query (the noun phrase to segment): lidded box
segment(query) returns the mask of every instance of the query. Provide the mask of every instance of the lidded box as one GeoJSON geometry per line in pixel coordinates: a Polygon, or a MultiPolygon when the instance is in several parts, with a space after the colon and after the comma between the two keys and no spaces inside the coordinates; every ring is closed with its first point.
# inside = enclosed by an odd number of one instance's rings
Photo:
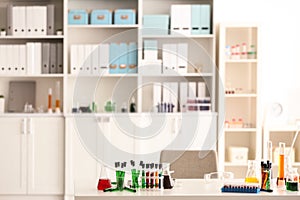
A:
{"type": "Polygon", "coordinates": [[[122,25],[124,24],[131,25],[136,24],[136,16],[135,9],[116,9],[114,12],[114,24],[118,24],[122,25]]]}
{"type": "Polygon", "coordinates": [[[68,24],[73,25],[83,25],[88,24],[88,14],[86,10],[70,10],[68,14],[68,24]]]}
{"type": "Polygon", "coordinates": [[[91,24],[105,24],[107,25],[112,24],[112,11],[105,9],[101,9],[103,10],[93,10],[91,13],[91,24]]]}

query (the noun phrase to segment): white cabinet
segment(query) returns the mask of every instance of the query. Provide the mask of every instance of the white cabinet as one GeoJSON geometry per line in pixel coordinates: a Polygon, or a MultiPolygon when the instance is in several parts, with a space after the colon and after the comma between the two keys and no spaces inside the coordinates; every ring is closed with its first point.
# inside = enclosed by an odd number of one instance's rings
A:
{"type": "Polygon", "coordinates": [[[1,136],[1,169],[0,194],[24,194],[31,195],[36,194],[59,195],[63,195],[63,185],[64,181],[63,177],[64,161],[63,157],[64,141],[64,119],[61,117],[45,117],[41,118],[35,117],[8,117],[0,119],[1,123],[1,130],[4,130],[1,136]]]}
{"type": "Polygon", "coordinates": [[[247,169],[247,163],[243,160],[260,160],[262,156],[261,112],[260,97],[260,81],[259,38],[259,26],[256,24],[249,24],[220,24],[219,33],[219,72],[220,76],[219,83],[219,132],[220,136],[219,143],[219,156],[222,169],[226,171],[231,171],[235,173],[235,177],[241,178],[245,176],[247,169]],[[248,150],[245,155],[240,157],[248,157],[240,161],[234,158],[236,154],[230,150],[236,147],[248,150]]]}
{"type": "Polygon", "coordinates": [[[0,157],[1,162],[0,169],[0,194],[25,194],[26,192],[27,162],[26,158],[27,152],[27,139],[24,130],[22,130],[23,118],[0,118],[0,127],[1,131],[0,138],[0,148],[1,146],[0,157]]]}

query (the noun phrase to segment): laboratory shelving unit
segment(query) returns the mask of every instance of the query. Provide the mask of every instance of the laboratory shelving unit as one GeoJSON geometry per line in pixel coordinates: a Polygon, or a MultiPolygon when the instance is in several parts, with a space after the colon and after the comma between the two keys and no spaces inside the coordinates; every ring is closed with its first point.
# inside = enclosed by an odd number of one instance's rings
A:
{"type": "MultiPolygon", "coordinates": [[[[65,186],[67,197],[72,198],[84,188],[94,186],[100,172],[100,166],[89,153],[89,149],[80,144],[82,140],[78,135],[76,128],[76,121],[80,118],[87,121],[92,118],[91,126],[86,131],[91,132],[98,132],[91,137],[101,134],[98,129],[99,126],[108,128],[108,124],[103,122],[108,119],[114,119],[109,122],[110,133],[105,137],[116,146],[124,148],[128,152],[143,153],[164,143],[168,143],[180,133],[182,137],[189,134],[189,126],[182,118],[194,120],[199,127],[198,134],[190,148],[195,149],[203,148],[204,138],[203,134],[216,133],[216,115],[215,53],[215,32],[213,18],[213,0],[167,0],[163,1],[155,0],[113,0],[109,1],[103,0],[98,1],[94,0],[67,0],[67,9],[83,9],[89,11],[93,9],[113,9],[123,8],[136,10],[136,25],[67,25],[66,51],[68,55],[64,90],[65,94],[66,138],[66,158],[71,158],[66,160],[65,186]],[[70,46],[74,44],[89,44],[131,42],[136,42],[138,49],[138,64],[139,68],[143,57],[143,46],[144,40],[158,40],[158,59],[162,59],[162,44],[167,43],[176,43],[183,42],[198,45],[201,50],[197,52],[189,49],[189,58],[197,68],[202,69],[197,73],[190,66],[186,75],[169,75],[163,74],[159,75],[123,74],[107,74],[100,77],[93,75],[71,75],[70,46]],[[165,14],[170,15],[172,4],[211,4],[211,33],[203,35],[181,35],[177,34],[159,35],[143,35],[142,26],[143,16],[148,14],[165,14]],[[212,108],[210,112],[164,113],[153,113],[153,93],[152,82],[175,82],[180,83],[181,81],[206,82],[207,96],[211,98],[212,108]],[[129,117],[137,126],[157,120],[167,120],[158,134],[157,140],[153,139],[152,144],[139,140],[142,128],[129,127],[131,132],[137,136],[135,140],[127,140],[118,126],[118,120],[129,117]],[[74,93],[81,86],[77,84],[82,80],[87,84],[97,85],[93,98],[87,101],[95,101],[98,106],[98,112],[94,114],[74,114],[70,112],[74,105],[73,100],[74,93]],[[132,97],[136,97],[137,113],[121,113],[121,107],[125,101],[128,108],[132,97]],[[106,113],[103,108],[106,101],[112,99],[117,105],[117,111],[113,113],[106,113]],[[83,161],[86,165],[82,165],[83,161]]],[[[214,142],[214,146],[210,147],[216,149],[216,138],[211,137],[210,144],[214,142]]],[[[102,145],[97,143],[95,138],[93,145],[97,148],[102,145]]],[[[115,177],[112,172],[111,177],[115,177]]]]}
{"type": "MultiPolygon", "coordinates": [[[[18,198],[43,198],[62,199],[64,192],[64,132],[65,122],[63,114],[64,110],[64,86],[66,69],[63,73],[51,74],[19,74],[15,72],[7,72],[2,71],[0,75],[0,94],[5,96],[5,112],[0,115],[0,122],[1,134],[0,139],[1,143],[0,158],[2,163],[0,173],[1,178],[0,183],[0,199],[18,198]],[[46,112],[48,89],[52,87],[54,95],[56,82],[60,80],[61,113],[16,113],[8,113],[9,81],[35,81],[36,85],[36,92],[34,108],[43,108],[46,112]]],[[[18,0],[0,0],[0,27],[5,28],[7,33],[7,5],[11,4],[15,6],[33,6],[53,4],[55,7],[55,30],[61,29],[65,33],[65,21],[66,5],[64,0],[45,0],[41,1],[33,0],[24,1],[18,0]]],[[[59,43],[65,44],[65,35],[56,35],[51,35],[35,36],[31,35],[21,36],[8,35],[0,37],[0,45],[24,45],[28,42],[36,42],[59,43]]],[[[13,59],[18,60],[19,56],[13,59]]],[[[66,56],[64,51],[62,56],[66,56]]]]}
{"type": "Polygon", "coordinates": [[[220,24],[219,29],[219,58],[218,62],[219,72],[219,113],[224,113],[224,116],[220,117],[218,122],[219,130],[219,143],[218,150],[221,167],[224,171],[230,171],[234,172],[236,178],[244,178],[247,170],[247,162],[230,162],[230,158],[229,147],[244,147],[248,148],[248,160],[260,160],[262,155],[262,149],[261,118],[259,94],[259,77],[260,73],[259,48],[259,26],[256,24],[220,24]],[[243,57],[237,58],[235,52],[231,46],[241,45],[239,52],[243,52],[241,46],[245,43],[247,54],[243,57]],[[254,45],[256,53],[255,57],[248,55],[250,45],[254,45]],[[232,123],[235,119],[237,123],[240,118],[242,123],[238,124],[232,123]]]}
{"type": "MultiPolygon", "coordinates": [[[[199,131],[205,133],[216,132],[216,99],[215,42],[216,36],[214,26],[214,0],[167,0],[163,1],[155,0],[72,0],[0,0],[0,27],[6,27],[6,6],[9,4],[25,6],[55,4],[55,30],[61,29],[64,35],[26,36],[0,36],[0,44],[26,44],[26,42],[63,42],[63,73],[57,74],[36,74],[32,75],[22,74],[0,74],[0,94],[5,96],[7,109],[9,82],[13,80],[36,81],[36,105],[32,106],[36,108],[43,105],[46,111],[48,88],[55,88],[55,83],[60,80],[61,98],[61,113],[8,113],[0,114],[0,128],[6,132],[0,136],[1,151],[0,155],[1,161],[5,167],[0,172],[1,177],[0,184],[0,197],[4,199],[8,195],[17,195],[21,198],[25,196],[28,198],[32,195],[53,199],[62,199],[64,194],[66,199],[74,199],[74,184],[78,189],[79,183],[94,184],[100,172],[99,165],[82,144],[77,134],[74,118],[79,117],[84,119],[93,118],[95,123],[86,130],[94,130],[99,121],[114,117],[131,117],[138,121],[147,115],[153,104],[151,96],[152,89],[148,87],[139,87],[148,82],[179,82],[184,80],[197,82],[201,81],[206,83],[207,93],[211,100],[212,108],[210,112],[183,113],[179,112],[166,114],[170,119],[162,130],[165,134],[164,140],[168,141],[181,132],[183,136],[189,133],[188,127],[184,130],[177,125],[184,115],[193,118],[201,118],[195,123],[200,126],[199,131]],[[158,40],[159,48],[165,43],[190,42],[197,45],[202,49],[201,53],[189,50],[189,60],[195,61],[195,66],[202,70],[195,72],[190,66],[188,73],[180,76],[169,75],[149,76],[142,76],[138,74],[109,74],[101,76],[93,75],[71,75],[70,46],[74,44],[96,44],[114,42],[136,42],[139,50],[138,55],[138,64],[142,59],[143,42],[146,38],[158,40]],[[204,35],[142,35],[142,17],[147,14],[170,14],[170,8],[172,4],[211,4],[211,33],[204,35]],[[133,25],[68,25],[68,11],[72,9],[83,9],[89,11],[96,9],[121,9],[136,9],[137,23],[133,25]],[[94,100],[98,106],[98,112],[91,114],[72,114],[72,109],[75,105],[74,98],[77,88],[97,85],[92,99],[82,96],[82,102],[90,103],[94,100]],[[125,102],[129,102],[134,95],[138,112],[127,115],[120,112],[121,105],[125,102]],[[106,101],[113,98],[117,104],[117,113],[105,113],[103,108],[106,101]],[[79,86],[80,81],[85,84],[79,86]],[[13,163],[10,158],[14,158],[13,163]]],[[[130,148],[129,150],[135,151],[139,148],[134,142],[126,143],[118,138],[113,141],[130,148]]],[[[204,141],[199,134],[191,148],[197,150],[204,141]]],[[[164,114],[151,113],[151,117],[164,117],[164,114]]],[[[115,132],[118,132],[117,125],[113,125],[115,132]]],[[[158,56],[161,60],[161,49],[158,56]]],[[[136,132],[133,126],[132,132],[136,132]]]]}

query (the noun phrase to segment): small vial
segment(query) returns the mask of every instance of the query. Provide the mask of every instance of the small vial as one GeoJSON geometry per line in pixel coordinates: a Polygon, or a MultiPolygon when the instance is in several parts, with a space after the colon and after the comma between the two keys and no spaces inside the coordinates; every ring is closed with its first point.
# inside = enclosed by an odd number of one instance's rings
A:
{"type": "Polygon", "coordinates": [[[238,43],[235,48],[235,55],[236,59],[240,59],[241,58],[240,54],[241,56],[240,50],[240,46],[238,43]]]}
{"type": "Polygon", "coordinates": [[[225,48],[225,58],[229,60],[230,58],[231,60],[231,49],[230,45],[226,45],[225,48]]]}
{"type": "Polygon", "coordinates": [[[248,59],[255,59],[256,57],[256,50],[255,45],[252,44],[252,46],[251,44],[248,52],[248,59]]]}
{"type": "Polygon", "coordinates": [[[55,107],[55,111],[56,113],[60,113],[60,81],[57,81],[56,84],[56,94],[55,107]]]}
{"type": "Polygon", "coordinates": [[[242,47],[241,58],[243,59],[247,59],[247,48],[246,43],[242,43],[242,47]]]}
{"type": "Polygon", "coordinates": [[[231,59],[236,59],[236,48],[233,44],[233,46],[231,46],[231,59]]]}
{"type": "Polygon", "coordinates": [[[52,113],[52,88],[49,88],[48,93],[48,113],[52,113]]]}

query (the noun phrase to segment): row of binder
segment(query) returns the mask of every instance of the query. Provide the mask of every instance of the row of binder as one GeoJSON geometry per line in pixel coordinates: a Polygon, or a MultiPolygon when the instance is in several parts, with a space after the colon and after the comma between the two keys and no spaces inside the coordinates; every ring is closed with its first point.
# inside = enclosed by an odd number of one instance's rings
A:
{"type": "Polygon", "coordinates": [[[198,5],[172,5],[171,8],[171,33],[177,33],[187,35],[211,34],[211,6],[208,4],[200,4],[198,5]]]}
{"type": "Polygon", "coordinates": [[[188,67],[188,43],[178,43],[162,44],[162,59],[163,67],[161,67],[161,62],[158,58],[158,40],[144,40],[144,60],[142,61],[143,69],[141,73],[146,74],[148,73],[152,75],[158,75],[162,73],[165,74],[186,74],[188,67]],[[145,69],[150,67],[153,69],[145,69]]]}
{"type": "Polygon", "coordinates": [[[184,111],[186,106],[190,100],[201,99],[206,99],[206,84],[203,82],[183,82],[179,83],[175,82],[165,82],[161,83],[157,82],[153,84],[153,108],[154,108],[162,102],[174,104],[174,109],[173,107],[174,112],[180,111],[182,112],[184,111]],[[180,105],[178,108],[178,101],[180,105]]]}
{"type": "Polygon", "coordinates": [[[29,75],[34,75],[56,73],[63,73],[63,47],[62,43],[47,43],[31,42],[27,42],[29,43],[18,45],[0,45],[0,74],[29,75]]]}
{"type": "Polygon", "coordinates": [[[137,73],[137,47],[136,43],[133,42],[129,43],[117,43],[103,44],[93,45],[85,44],[75,45],[71,45],[71,74],[90,74],[95,75],[112,74],[137,73]]]}
{"type": "Polygon", "coordinates": [[[15,6],[10,3],[7,7],[7,34],[15,36],[33,36],[50,35],[54,35],[55,31],[55,6],[51,4],[46,6],[15,6]]]}

